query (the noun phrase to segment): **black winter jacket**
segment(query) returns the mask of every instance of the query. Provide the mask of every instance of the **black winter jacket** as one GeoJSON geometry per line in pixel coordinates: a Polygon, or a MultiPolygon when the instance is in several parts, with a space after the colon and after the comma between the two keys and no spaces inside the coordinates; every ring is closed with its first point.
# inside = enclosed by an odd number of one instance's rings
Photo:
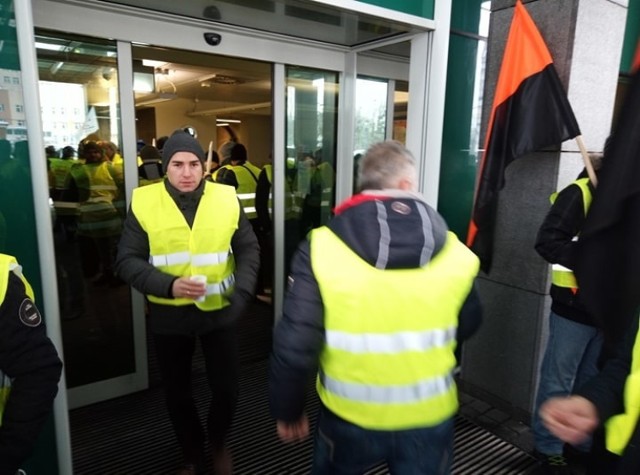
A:
{"type": "MultiPolygon", "coordinates": [[[[584,205],[582,192],[579,186],[573,183],[563,189],[557,196],[538,232],[535,245],[536,251],[548,262],[552,264],[559,264],[570,269],[575,269],[577,242],[573,238],[578,235],[585,221],[584,205]]],[[[575,294],[571,289],[557,286],[552,284],[550,290],[552,301],[551,310],[560,316],[585,325],[595,326],[595,321],[586,309],[580,298],[580,289],[575,294]]],[[[589,182],[589,186],[593,194],[593,187],[589,182]]],[[[577,178],[583,178],[582,174],[577,178]]]]}
{"type": "MultiPolygon", "coordinates": [[[[442,217],[416,194],[393,190],[367,191],[355,196],[336,209],[336,215],[327,226],[358,255],[374,266],[379,262],[380,244],[388,238],[388,257],[383,268],[388,269],[416,268],[424,258],[425,247],[430,253],[429,260],[440,251],[446,240],[447,227],[442,217]],[[392,212],[399,207],[412,211],[407,214],[392,212]],[[388,225],[387,234],[381,221],[388,225]]],[[[309,242],[303,240],[292,260],[288,290],[285,299],[282,317],[274,331],[273,352],[271,356],[269,389],[271,413],[275,419],[290,422],[297,421],[303,415],[305,395],[309,381],[316,371],[325,336],[323,305],[318,285],[311,268],[309,242]]],[[[457,338],[459,342],[472,335],[480,325],[482,313],[479,299],[475,287],[470,293],[460,312],[457,338]]],[[[387,295],[379,298],[395,298],[387,295]]]]}
{"type": "Polygon", "coordinates": [[[0,370],[11,379],[11,391],[4,411],[0,433],[0,475],[14,475],[31,452],[44,424],[51,412],[53,401],[57,393],[62,369],[62,363],[53,344],[47,336],[45,326],[41,316],[26,319],[23,303],[28,297],[22,280],[11,272],[4,301],[0,303],[0,370]]]}
{"type": "MultiPolygon", "coordinates": [[[[256,236],[241,207],[237,231],[232,236],[231,245],[235,261],[235,291],[231,298],[231,305],[219,311],[204,312],[194,305],[177,306],[163,305],[149,302],[149,327],[152,333],[192,335],[203,334],[221,327],[231,325],[242,313],[254,295],[259,263],[259,248],[256,236]]],[[[149,263],[150,248],[148,236],[130,209],[124,223],[124,227],[119,244],[115,267],[117,275],[123,280],[142,293],[165,298],[173,298],[172,285],[176,277],[159,270],[149,263]]],[[[200,199],[204,191],[204,179],[196,190],[188,193],[181,193],[165,180],[165,187],[184,216],[188,224],[192,226],[200,199]]],[[[227,186],[217,184],[211,186],[227,186]]]]}
{"type": "MultiPolygon", "coordinates": [[[[624,412],[624,387],[628,376],[631,370],[633,351],[639,324],[637,316],[623,341],[616,356],[607,361],[602,371],[590,381],[578,389],[575,393],[588,399],[596,406],[601,424],[614,415],[624,412]]],[[[616,468],[609,469],[607,473],[622,475],[640,474],[640,427],[637,422],[635,429],[622,457],[618,459],[616,468]]]]}

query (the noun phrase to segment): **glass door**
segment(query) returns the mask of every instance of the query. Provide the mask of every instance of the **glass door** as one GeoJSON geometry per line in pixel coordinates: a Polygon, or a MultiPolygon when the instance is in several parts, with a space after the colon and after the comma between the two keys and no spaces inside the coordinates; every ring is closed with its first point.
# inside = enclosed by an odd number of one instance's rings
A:
{"type": "Polygon", "coordinates": [[[332,214],[335,203],[335,175],[336,163],[339,80],[338,73],[334,72],[289,66],[286,69],[286,151],[285,184],[287,200],[285,206],[285,278],[288,273],[288,267],[291,257],[299,242],[311,229],[326,224],[332,214]]]}
{"type": "Polygon", "coordinates": [[[145,352],[146,344],[136,344],[136,338],[142,338],[134,330],[130,288],[114,275],[113,265],[125,211],[124,162],[137,157],[122,157],[116,42],[112,41],[39,31],[35,37],[38,64],[42,122],[53,217],[52,237],[54,244],[60,315],[65,361],[65,372],[71,408],[143,389],[146,384],[146,368],[136,364],[136,350],[145,352]]]}
{"type": "Polygon", "coordinates": [[[388,84],[387,80],[359,77],[356,81],[355,108],[355,135],[353,157],[353,193],[358,192],[357,185],[357,169],[359,160],[368,148],[374,143],[385,140],[386,136],[387,122],[388,84]]]}

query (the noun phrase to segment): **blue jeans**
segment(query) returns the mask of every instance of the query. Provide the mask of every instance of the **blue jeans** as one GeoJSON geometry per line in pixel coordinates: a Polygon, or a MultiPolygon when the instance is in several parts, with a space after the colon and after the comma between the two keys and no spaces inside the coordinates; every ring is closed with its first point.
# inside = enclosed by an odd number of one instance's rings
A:
{"type": "MultiPolygon", "coordinates": [[[[562,454],[564,443],[551,434],[543,424],[538,414],[541,406],[550,397],[570,395],[577,388],[598,373],[597,363],[602,345],[603,339],[602,332],[594,327],[578,323],[551,312],[549,319],[549,337],[541,369],[532,426],[536,450],[544,455],[562,454]]],[[[588,450],[588,444],[582,450],[588,450]]]]}
{"type": "Polygon", "coordinates": [[[395,431],[380,431],[364,429],[339,418],[325,408],[321,408],[315,437],[312,475],[360,475],[382,461],[386,461],[392,475],[444,475],[450,473],[453,448],[453,418],[433,427],[395,431]]]}

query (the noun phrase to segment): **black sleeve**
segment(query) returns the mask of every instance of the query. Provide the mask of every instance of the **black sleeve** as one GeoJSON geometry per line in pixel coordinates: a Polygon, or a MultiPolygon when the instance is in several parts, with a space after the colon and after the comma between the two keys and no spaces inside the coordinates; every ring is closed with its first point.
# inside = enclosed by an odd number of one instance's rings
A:
{"type": "Polygon", "coordinates": [[[601,423],[603,423],[612,416],[623,412],[624,408],[623,400],[624,396],[624,386],[631,369],[633,350],[638,330],[639,323],[636,317],[615,357],[608,360],[601,372],[578,389],[575,394],[583,396],[593,402],[597,408],[601,423]]]}
{"type": "Polygon", "coordinates": [[[292,260],[289,284],[284,303],[283,314],[274,331],[273,346],[270,362],[269,394],[271,414],[275,419],[290,422],[298,420],[303,415],[306,390],[317,369],[319,356],[325,340],[324,311],[318,284],[311,270],[309,242],[305,240],[300,245],[292,260]]]}
{"type": "Polygon", "coordinates": [[[225,167],[221,167],[218,171],[215,178],[215,182],[227,185],[232,186],[237,189],[239,185],[234,171],[225,167]]]}
{"type": "Polygon", "coordinates": [[[459,318],[456,338],[458,343],[459,344],[473,335],[477,331],[481,324],[483,319],[483,310],[475,280],[473,286],[462,307],[459,313],[459,318]]]}
{"type": "Polygon", "coordinates": [[[266,170],[263,169],[259,175],[256,187],[256,195],[255,202],[256,210],[260,226],[264,231],[269,232],[271,229],[271,217],[269,211],[269,196],[271,192],[271,183],[269,182],[266,170]]]}
{"type": "Polygon", "coordinates": [[[574,269],[576,258],[576,251],[577,241],[573,240],[578,234],[581,229],[585,219],[584,206],[582,192],[579,186],[575,184],[571,184],[560,192],[544,220],[538,232],[535,245],[535,249],[547,262],[560,264],[570,269],[574,269]]]}
{"type": "Polygon", "coordinates": [[[142,293],[165,298],[172,298],[172,284],[176,277],[159,270],[149,263],[150,248],[148,235],[141,226],[130,208],[125,219],[122,233],[118,245],[118,249],[115,264],[115,269],[118,277],[142,293]]]}
{"type": "Polygon", "coordinates": [[[0,429],[0,475],[14,475],[24,461],[30,454],[44,424],[51,412],[53,401],[57,393],[62,366],[55,347],[47,336],[42,318],[34,304],[28,299],[22,280],[11,273],[6,295],[0,307],[0,371],[11,379],[11,388],[2,418],[0,429]]]}
{"type": "Polygon", "coordinates": [[[258,271],[260,263],[260,251],[256,235],[240,204],[239,203],[240,213],[238,227],[231,240],[231,245],[235,261],[235,296],[245,303],[251,301],[255,293],[258,271]]]}

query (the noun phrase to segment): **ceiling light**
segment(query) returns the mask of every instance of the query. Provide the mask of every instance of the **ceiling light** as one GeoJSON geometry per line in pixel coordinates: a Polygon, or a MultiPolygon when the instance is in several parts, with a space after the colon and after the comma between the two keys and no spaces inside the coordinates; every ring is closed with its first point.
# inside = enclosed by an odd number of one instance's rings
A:
{"type": "Polygon", "coordinates": [[[62,51],[65,47],[61,45],[58,45],[46,43],[37,42],[36,41],[35,46],[37,49],[41,49],[55,51],[62,51]]]}
{"type": "Polygon", "coordinates": [[[165,61],[151,60],[147,59],[143,59],[142,61],[142,65],[148,67],[158,68],[161,66],[165,65],[166,63],[165,61]]]}
{"type": "Polygon", "coordinates": [[[55,75],[64,64],[64,62],[60,61],[56,61],[58,62],[53,63],[50,68],[50,71],[52,75],[55,75]]]}
{"type": "Polygon", "coordinates": [[[151,92],[155,91],[155,68],[143,66],[142,61],[134,60],[133,63],[133,90],[136,92],[151,92]]]}
{"type": "Polygon", "coordinates": [[[226,119],[218,118],[215,120],[218,122],[236,123],[241,123],[241,120],[237,119],[230,119],[224,118],[226,119]]]}
{"type": "Polygon", "coordinates": [[[216,126],[219,127],[227,126],[231,125],[229,123],[221,122],[220,123],[216,123],[216,126]]]}

